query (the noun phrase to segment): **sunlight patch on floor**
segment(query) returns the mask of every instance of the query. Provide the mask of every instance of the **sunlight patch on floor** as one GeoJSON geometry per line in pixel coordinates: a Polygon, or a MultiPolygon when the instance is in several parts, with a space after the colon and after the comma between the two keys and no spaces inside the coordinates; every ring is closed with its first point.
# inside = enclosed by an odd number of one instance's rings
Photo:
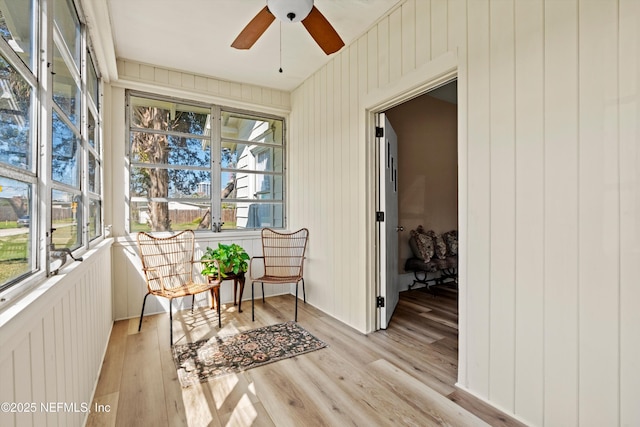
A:
{"type": "Polygon", "coordinates": [[[214,400],[216,404],[216,409],[221,410],[223,403],[227,401],[236,388],[239,382],[238,374],[230,374],[219,378],[214,381],[215,385],[212,387],[210,387],[214,400]]]}
{"type": "Polygon", "coordinates": [[[255,420],[257,419],[258,413],[254,407],[253,404],[247,395],[245,393],[239,401],[231,415],[226,425],[229,426],[239,425],[240,426],[247,426],[252,425],[255,420]]]}

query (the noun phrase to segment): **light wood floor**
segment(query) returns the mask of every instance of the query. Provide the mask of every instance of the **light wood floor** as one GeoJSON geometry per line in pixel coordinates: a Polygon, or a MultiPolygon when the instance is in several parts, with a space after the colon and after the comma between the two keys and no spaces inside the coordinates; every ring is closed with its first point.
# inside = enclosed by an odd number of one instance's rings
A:
{"type": "MultiPolygon", "coordinates": [[[[141,332],[137,333],[137,319],[115,322],[92,407],[103,404],[104,412],[91,412],[87,425],[148,426],[419,426],[443,425],[460,426],[490,425],[499,426],[516,426],[520,424],[454,387],[457,368],[457,296],[455,291],[445,290],[435,297],[421,289],[401,293],[400,301],[388,329],[364,335],[307,304],[300,303],[298,322],[307,330],[328,344],[327,348],[239,373],[225,376],[184,390],[178,382],[169,344],[169,320],[167,315],[145,316],[141,332]]],[[[192,314],[188,311],[174,314],[174,339],[177,344],[218,335],[225,335],[293,319],[294,296],[277,296],[256,303],[256,321],[252,323],[250,302],[245,304],[241,314],[230,304],[223,307],[222,330],[217,329],[217,319],[213,311],[203,309],[192,314]]]]}

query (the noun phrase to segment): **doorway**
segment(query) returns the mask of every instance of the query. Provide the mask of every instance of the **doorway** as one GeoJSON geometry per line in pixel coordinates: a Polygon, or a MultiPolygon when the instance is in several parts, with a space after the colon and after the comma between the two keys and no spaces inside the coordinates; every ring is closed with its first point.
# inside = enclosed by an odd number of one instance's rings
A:
{"type": "Polygon", "coordinates": [[[410,232],[419,226],[439,234],[458,229],[458,222],[457,83],[454,79],[411,99],[389,108],[378,115],[378,127],[383,119],[388,121],[387,127],[391,127],[393,136],[397,136],[397,154],[394,159],[397,176],[391,176],[397,186],[397,194],[384,189],[385,167],[389,162],[389,141],[387,135],[378,139],[378,163],[379,185],[377,191],[378,209],[392,212],[397,208],[397,215],[385,215],[384,221],[378,223],[378,237],[379,294],[383,297],[383,307],[379,307],[377,329],[385,329],[391,320],[400,292],[408,290],[413,283],[414,274],[404,270],[405,262],[413,256],[409,243],[410,232]],[[389,206],[389,202],[398,204],[392,210],[389,206]]]}

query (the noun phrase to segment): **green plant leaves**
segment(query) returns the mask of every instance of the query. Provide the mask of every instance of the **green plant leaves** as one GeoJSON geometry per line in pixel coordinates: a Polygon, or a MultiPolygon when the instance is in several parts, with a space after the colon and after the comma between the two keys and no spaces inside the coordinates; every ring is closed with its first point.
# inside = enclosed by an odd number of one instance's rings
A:
{"type": "MultiPolygon", "coordinates": [[[[230,245],[219,243],[217,248],[213,249],[208,246],[201,260],[211,260],[216,259],[219,263],[221,271],[220,275],[225,278],[227,273],[237,274],[248,270],[248,261],[250,258],[242,246],[234,243],[230,245]]],[[[215,263],[206,263],[200,274],[207,276],[217,275],[218,271],[215,263]]]]}

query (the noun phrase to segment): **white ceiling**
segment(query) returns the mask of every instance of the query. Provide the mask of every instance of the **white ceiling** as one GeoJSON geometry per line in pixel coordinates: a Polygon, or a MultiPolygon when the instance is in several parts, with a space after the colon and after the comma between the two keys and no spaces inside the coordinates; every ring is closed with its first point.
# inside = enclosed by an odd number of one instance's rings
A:
{"type": "MultiPolygon", "coordinates": [[[[217,78],[289,91],[295,88],[336,54],[327,57],[300,23],[281,23],[276,19],[250,50],[237,50],[230,47],[231,43],[248,22],[266,5],[266,0],[107,0],[116,57],[217,78]],[[282,50],[280,50],[280,27],[282,32],[282,50]],[[278,71],[282,64],[283,72],[278,71]]],[[[347,46],[366,31],[382,16],[397,4],[400,0],[316,0],[315,5],[334,27],[347,46]]]]}

